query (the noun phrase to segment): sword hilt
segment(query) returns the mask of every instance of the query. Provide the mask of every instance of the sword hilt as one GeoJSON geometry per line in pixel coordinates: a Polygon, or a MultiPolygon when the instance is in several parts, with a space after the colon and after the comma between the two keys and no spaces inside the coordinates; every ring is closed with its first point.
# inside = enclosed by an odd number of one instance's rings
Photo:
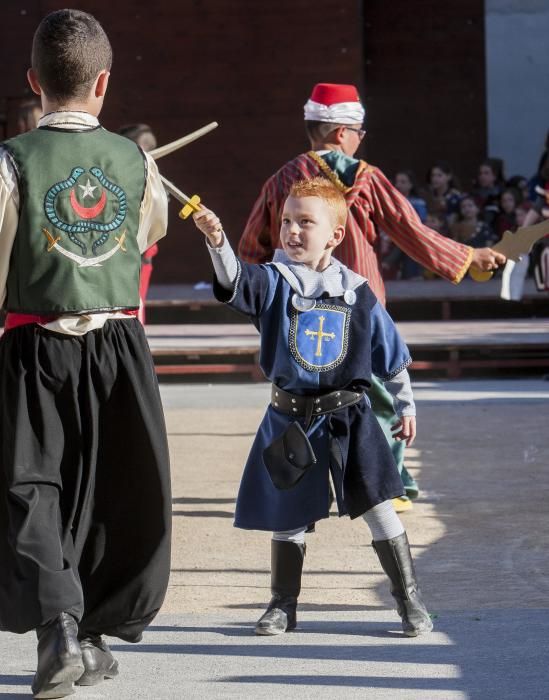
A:
{"type": "Polygon", "coordinates": [[[197,195],[193,195],[190,199],[179,212],[179,217],[185,220],[191,215],[195,212],[201,211],[202,207],[200,197],[197,195]]]}
{"type": "Polygon", "coordinates": [[[469,274],[472,279],[477,282],[487,282],[493,277],[494,271],[484,271],[479,269],[475,267],[470,267],[469,274]]]}

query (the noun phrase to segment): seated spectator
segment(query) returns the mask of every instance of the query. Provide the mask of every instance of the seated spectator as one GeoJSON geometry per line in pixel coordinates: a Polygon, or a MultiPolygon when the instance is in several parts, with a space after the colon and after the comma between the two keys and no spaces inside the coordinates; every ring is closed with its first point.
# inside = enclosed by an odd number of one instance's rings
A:
{"type": "Polygon", "coordinates": [[[456,220],[461,194],[457,188],[454,176],[450,167],[447,163],[441,161],[436,163],[429,169],[427,177],[428,186],[425,194],[428,208],[428,210],[441,216],[448,224],[456,220]]]}
{"type": "Polygon", "coordinates": [[[139,145],[142,150],[147,152],[153,150],[157,147],[157,143],[156,136],[149,125],[141,123],[136,124],[132,124],[121,127],[118,131],[119,134],[133,141],[139,145]]]}
{"type": "Polygon", "coordinates": [[[457,241],[471,246],[475,248],[479,248],[492,245],[498,240],[487,223],[479,218],[480,210],[475,198],[471,195],[465,195],[460,199],[459,208],[458,221],[450,225],[450,236],[457,241]]]}
{"type": "Polygon", "coordinates": [[[529,187],[528,180],[525,176],[519,175],[515,175],[507,180],[506,184],[506,188],[512,188],[518,191],[520,195],[521,199],[520,204],[531,201],[530,196],[530,191],[529,187]]]}
{"type": "Polygon", "coordinates": [[[539,159],[536,174],[530,179],[528,184],[529,190],[529,199],[535,203],[537,197],[536,188],[537,186],[544,187],[547,177],[547,171],[549,164],[549,131],[548,129],[544,143],[544,148],[539,159]]]}
{"type": "Polygon", "coordinates": [[[39,118],[42,116],[42,108],[40,98],[28,98],[20,103],[17,109],[17,128],[18,134],[25,133],[34,129],[37,127],[39,118]]]}
{"type": "Polygon", "coordinates": [[[479,165],[478,173],[471,192],[479,206],[481,211],[481,216],[486,223],[492,226],[496,216],[499,212],[498,201],[505,184],[503,172],[503,160],[495,158],[488,158],[479,165]]]}
{"type": "Polygon", "coordinates": [[[521,196],[518,190],[511,188],[506,188],[501,194],[499,200],[499,212],[495,218],[494,225],[494,232],[499,240],[506,230],[515,231],[517,227],[517,209],[521,202],[521,196]]]}
{"type": "Polygon", "coordinates": [[[414,175],[411,170],[401,170],[396,173],[394,180],[394,185],[399,192],[408,199],[416,211],[422,222],[424,223],[427,216],[427,205],[424,199],[420,197],[418,191],[414,175]]]}

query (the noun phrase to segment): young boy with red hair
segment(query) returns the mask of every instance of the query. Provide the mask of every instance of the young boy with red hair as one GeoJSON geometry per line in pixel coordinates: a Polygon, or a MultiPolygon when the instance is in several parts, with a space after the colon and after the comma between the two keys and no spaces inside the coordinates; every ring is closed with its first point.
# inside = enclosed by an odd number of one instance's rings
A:
{"type": "Polygon", "coordinates": [[[411,359],[389,316],[370,289],[366,279],[337,261],[331,254],[344,239],[347,207],[343,194],[324,177],[293,183],[282,211],[280,233],[281,249],[272,264],[254,265],[236,259],[216,215],[206,209],[194,215],[197,227],[206,235],[216,275],[214,289],[217,298],[249,317],[261,334],[260,365],[272,388],[272,399],[257,434],[243,474],[236,506],[235,525],[240,528],[272,531],[271,564],[272,600],[254,629],[258,635],[281,634],[296,627],[296,611],[305,552],[305,534],[318,520],[329,517],[331,479],[340,515],[362,516],[370,527],[375,550],[389,579],[405,635],[414,636],[430,631],[433,626],[419,592],[406,533],[390,501],[403,493],[403,486],[390,449],[365,393],[371,384],[373,373],[382,378],[393,399],[398,421],[393,427],[395,437],[411,445],[415,436],[415,410],[407,368],[411,359]]]}

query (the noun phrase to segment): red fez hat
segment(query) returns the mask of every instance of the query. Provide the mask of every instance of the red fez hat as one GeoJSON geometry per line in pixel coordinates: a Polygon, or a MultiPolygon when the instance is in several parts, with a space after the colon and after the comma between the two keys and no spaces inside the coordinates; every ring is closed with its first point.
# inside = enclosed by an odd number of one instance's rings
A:
{"type": "Polygon", "coordinates": [[[315,102],[329,106],[339,103],[360,102],[360,98],[356,87],[352,85],[323,83],[319,83],[314,86],[310,99],[315,102]]]}
{"type": "Polygon", "coordinates": [[[319,83],[314,86],[311,96],[304,107],[305,120],[344,124],[364,123],[365,112],[356,87],[352,85],[342,84],[319,83]]]}

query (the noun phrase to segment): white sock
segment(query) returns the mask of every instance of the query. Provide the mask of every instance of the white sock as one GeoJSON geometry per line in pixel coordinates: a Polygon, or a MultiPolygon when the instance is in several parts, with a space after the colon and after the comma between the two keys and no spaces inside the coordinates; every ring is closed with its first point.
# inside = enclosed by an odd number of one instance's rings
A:
{"type": "Polygon", "coordinates": [[[363,514],[363,517],[370,529],[373,541],[380,541],[395,538],[405,532],[404,526],[395,511],[391,501],[387,500],[375,506],[363,514]]]}
{"type": "Polygon", "coordinates": [[[273,532],[272,539],[278,541],[286,541],[293,542],[297,544],[304,544],[305,540],[305,535],[307,528],[303,527],[298,529],[285,531],[273,532]]]}

